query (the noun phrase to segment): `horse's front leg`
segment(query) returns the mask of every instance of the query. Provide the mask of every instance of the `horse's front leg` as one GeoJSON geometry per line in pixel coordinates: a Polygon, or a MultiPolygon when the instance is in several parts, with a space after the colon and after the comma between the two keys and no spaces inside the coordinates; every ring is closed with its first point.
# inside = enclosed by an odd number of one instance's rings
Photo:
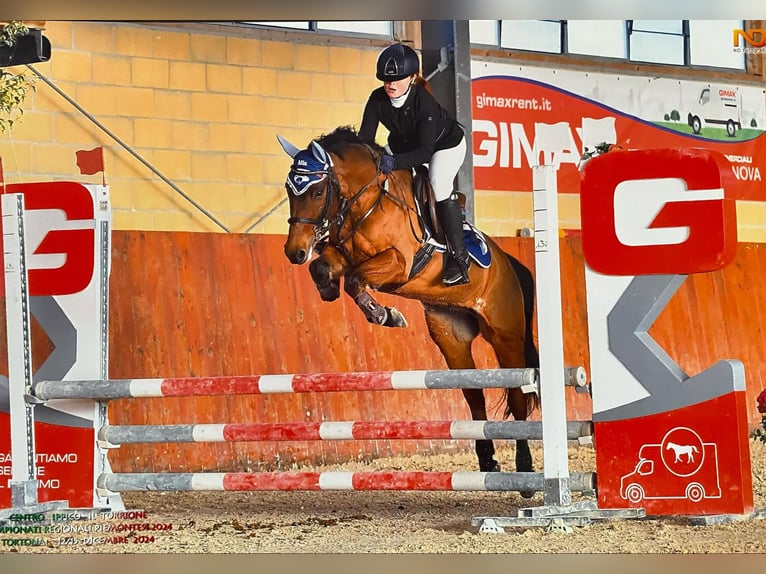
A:
{"type": "Polygon", "coordinates": [[[402,255],[397,250],[389,249],[367,260],[349,271],[345,277],[344,288],[347,293],[358,305],[369,322],[390,327],[407,327],[406,318],[394,307],[386,307],[377,302],[367,290],[369,288],[376,290],[385,285],[398,284],[406,281],[406,264],[402,255]]]}
{"type": "Polygon", "coordinates": [[[333,301],[339,297],[340,293],[340,278],[343,277],[349,268],[347,260],[337,249],[330,245],[325,245],[321,250],[318,257],[313,260],[309,265],[309,271],[323,301],[333,301]]]}

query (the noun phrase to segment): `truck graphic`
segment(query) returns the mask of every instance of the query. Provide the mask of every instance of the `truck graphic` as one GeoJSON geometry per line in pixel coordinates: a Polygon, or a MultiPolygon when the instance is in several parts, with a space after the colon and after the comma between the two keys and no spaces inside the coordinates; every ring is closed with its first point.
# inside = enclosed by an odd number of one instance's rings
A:
{"type": "Polygon", "coordinates": [[[698,502],[705,498],[721,498],[718,464],[717,447],[716,443],[703,443],[695,431],[684,427],[677,427],[667,432],[661,443],[641,445],[638,454],[638,461],[633,471],[621,477],[620,496],[634,504],[644,499],[688,499],[693,502],[698,502]]]}
{"type": "Polygon", "coordinates": [[[696,100],[690,107],[687,117],[687,123],[695,134],[699,134],[704,126],[717,127],[726,129],[727,136],[734,137],[737,131],[742,127],[740,115],[740,95],[737,87],[714,86],[709,84],[702,88],[696,100]]]}

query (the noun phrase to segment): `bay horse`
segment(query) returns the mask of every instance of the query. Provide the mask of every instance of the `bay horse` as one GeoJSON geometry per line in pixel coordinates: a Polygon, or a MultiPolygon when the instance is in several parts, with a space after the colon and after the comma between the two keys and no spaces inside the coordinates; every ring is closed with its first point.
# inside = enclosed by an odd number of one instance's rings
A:
{"type": "MultiPolygon", "coordinates": [[[[487,237],[486,242],[492,262],[488,268],[473,263],[469,269],[470,283],[446,288],[442,283],[442,257],[433,257],[413,274],[419,252],[424,246],[425,230],[414,198],[412,170],[398,170],[386,175],[377,166],[384,149],[373,142],[362,142],[352,127],[343,126],[312,141],[307,149],[301,150],[280,136],[280,144],[293,161],[286,185],[290,209],[289,230],[284,249],[289,262],[299,265],[308,263],[311,276],[323,301],[334,301],[340,294],[340,280],[344,279],[344,291],[353,299],[370,322],[389,327],[405,327],[407,321],[395,307],[384,307],[375,300],[368,290],[390,293],[422,302],[429,335],[443,355],[450,369],[476,369],[471,350],[472,342],[480,333],[492,347],[501,368],[539,367],[539,355],[531,335],[534,304],[534,281],[530,270],[487,237]]],[[[504,391],[504,416],[524,421],[539,405],[539,396],[517,388],[504,391]]],[[[500,471],[492,441],[481,439],[475,445],[480,472],[500,471]]],[[[482,389],[463,389],[473,420],[487,420],[485,398],[482,389]]],[[[527,440],[517,440],[515,459],[517,472],[532,472],[532,460],[527,440]]]]}

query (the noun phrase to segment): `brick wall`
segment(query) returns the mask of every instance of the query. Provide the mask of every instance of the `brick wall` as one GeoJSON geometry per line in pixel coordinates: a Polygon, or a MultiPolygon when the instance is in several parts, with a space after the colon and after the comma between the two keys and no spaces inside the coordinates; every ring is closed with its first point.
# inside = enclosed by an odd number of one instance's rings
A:
{"type": "MultiPolygon", "coordinates": [[[[123,23],[47,21],[44,32],[52,43],[52,60],[35,67],[160,173],[234,232],[242,232],[284,199],[284,179],[289,162],[276,141],[277,132],[299,146],[338,125],[358,124],[368,92],[379,84],[373,75],[377,54],[385,42],[287,32],[255,34],[230,27],[191,25],[180,28],[123,23]]],[[[104,146],[107,181],[112,193],[115,229],[217,231],[221,229],[44,82],[38,79],[36,90],[25,104],[25,115],[10,134],[0,135],[0,152],[7,182],[73,179],[100,182],[101,176],[81,176],[75,162],[75,150],[104,146]]],[[[475,190],[476,224],[493,236],[515,235],[519,228],[532,227],[532,194],[475,190]]],[[[739,201],[740,241],[766,241],[766,204],[739,201]]],[[[563,194],[558,203],[562,228],[579,228],[579,198],[563,194]]],[[[287,208],[285,203],[252,231],[256,233],[286,233],[287,208]]],[[[417,38],[417,26],[410,25],[405,35],[417,38]]]]}
{"type": "MultiPolygon", "coordinates": [[[[275,141],[278,132],[300,146],[336,125],[358,124],[368,92],[378,84],[372,72],[380,45],[352,46],[301,43],[235,36],[235,30],[188,30],[123,23],[57,22],[46,22],[45,34],[51,41],[53,54],[49,62],[34,66],[131,149],[233,231],[243,231],[284,197],[284,179],[289,160],[275,141]]],[[[43,81],[37,79],[35,91],[25,104],[25,115],[11,133],[0,138],[0,150],[7,182],[73,179],[100,182],[101,176],[81,176],[75,162],[75,150],[104,146],[107,181],[112,191],[115,229],[216,231],[221,229],[191,206],[185,199],[43,81]]],[[[287,212],[284,206],[254,231],[264,233],[285,233],[287,212]]]]}

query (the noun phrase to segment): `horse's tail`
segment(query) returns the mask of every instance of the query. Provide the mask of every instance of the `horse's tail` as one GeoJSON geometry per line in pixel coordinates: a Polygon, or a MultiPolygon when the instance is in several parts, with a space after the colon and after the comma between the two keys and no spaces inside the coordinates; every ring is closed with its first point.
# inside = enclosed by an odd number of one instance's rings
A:
{"type": "MultiPolygon", "coordinates": [[[[533,324],[535,300],[535,283],[531,270],[512,255],[506,254],[511,265],[518,279],[522,293],[523,299],[525,323],[524,344],[525,364],[526,368],[539,368],[540,364],[539,353],[533,338],[533,324]]],[[[541,405],[538,393],[530,393],[526,395],[528,408],[530,412],[541,405]]],[[[510,407],[506,406],[506,417],[510,415],[510,407]]]]}

